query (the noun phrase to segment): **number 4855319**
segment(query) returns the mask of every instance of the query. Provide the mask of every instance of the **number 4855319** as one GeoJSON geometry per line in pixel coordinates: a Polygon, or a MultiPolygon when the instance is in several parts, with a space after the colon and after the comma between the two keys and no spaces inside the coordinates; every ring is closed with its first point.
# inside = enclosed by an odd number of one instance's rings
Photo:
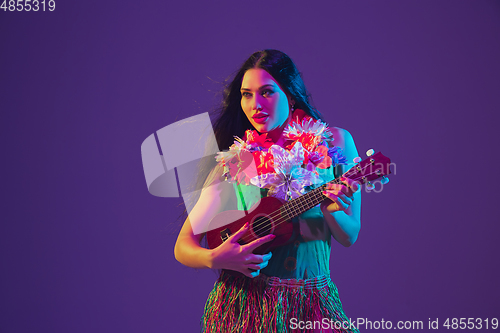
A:
{"type": "Polygon", "coordinates": [[[1,5],[0,8],[5,11],[40,11],[46,11],[46,7],[50,11],[55,11],[55,0],[50,0],[46,2],[46,0],[41,1],[37,0],[4,0],[1,5]]]}

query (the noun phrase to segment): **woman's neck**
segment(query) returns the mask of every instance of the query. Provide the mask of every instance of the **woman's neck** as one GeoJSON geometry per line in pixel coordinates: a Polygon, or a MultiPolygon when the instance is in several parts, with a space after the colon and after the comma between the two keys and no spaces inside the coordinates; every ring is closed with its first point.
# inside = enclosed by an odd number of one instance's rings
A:
{"type": "Polygon", "coordinates": [[[283,147],[284,143],[288,140],[283,136],[283,132],[289,123],[291,119],[291,114],[290,114],[287,120],[279,127],[274,129],[267,133],[267,138],[271,139],[275,144],[283,147]]]}

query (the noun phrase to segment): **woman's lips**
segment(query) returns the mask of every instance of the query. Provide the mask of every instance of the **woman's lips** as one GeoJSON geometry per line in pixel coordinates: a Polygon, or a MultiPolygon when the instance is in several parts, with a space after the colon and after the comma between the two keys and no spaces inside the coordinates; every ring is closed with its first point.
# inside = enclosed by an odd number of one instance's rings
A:
{"type": "Polygon", "coordinates": [[[265,123],[269,117],[270,116],[266,113],[258,113],[252,116],[252,117],[256,123],[261,124],[265,123]]]}

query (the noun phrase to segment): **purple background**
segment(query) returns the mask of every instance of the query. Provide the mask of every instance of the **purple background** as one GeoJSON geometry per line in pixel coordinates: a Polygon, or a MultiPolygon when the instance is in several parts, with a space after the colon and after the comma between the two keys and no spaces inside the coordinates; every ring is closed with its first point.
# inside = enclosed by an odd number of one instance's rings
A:
{"type": "Polygon", "coordinates": [[[212,271],[187,269],[174,260],[173,247],[181,221],[175,219],[183,210],[182,199],[155,198],[148,193],[141,164],[140,144],[153,132],[177,120],[205,112],[217,104],[221,83],[254,51],[270,47],[286,51],[300,68],[315,104],[331,125],[349,129],[362,156],[369,147],[381,151],[395,162],[398,170],[382,193],[363,195],[362,228],[357,243],[349,249],[333,243],[331,266],[333,280],[338,286],[347,316],[372,320],[422,320],[427,327],[428,318],[444,321],[447,317],[500,318],[498,219],[497,215],[498,125],[500,106],[500,3],[496,1],[343,1],[317,3],[274,1],[228,2],[110,1],[56,1],[55,12],[0,12],[0,93],[2,156],[2,213],[0,235],[0,332],[197,332],[204,303],[216,277],[212,271]]]}

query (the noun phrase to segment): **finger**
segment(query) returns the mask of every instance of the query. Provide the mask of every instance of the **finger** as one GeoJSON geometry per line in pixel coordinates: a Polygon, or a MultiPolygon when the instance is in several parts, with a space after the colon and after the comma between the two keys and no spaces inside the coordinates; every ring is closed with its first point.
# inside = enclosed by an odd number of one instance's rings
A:
{"type": "Polygon", "coordinates": [[[337,193],[334,194],[338,195],[342,195],[342,194],[347,196],[351,196],[352,193],[349,187],[345,185],[341,185],[338,190],[337,193]]]}
{"type": "MultiPolygon", "coordinates": [[[[347,196],[352,198],[354,193],[358,190],[359,186],[359,184],[355,181],[348,179],[348,181],[338,184],[334,184],[331,186],[327,186],[327,190],[333,191],[333,194],[338,195],[343,193],[347,196]]],[[[347,178],[340,178],[343,179],[347,180],[347,178]]]]}
{"type": "Polygon", "coordinates": [[[341,184],[327,183],[326,185],[326,189],[329,190],[340,190],[341,184]]]}
{"type": "Polygon", "coordinates": [[[347,196],[350,200],[351,203],[354,199],[353,195],[354,193],[354,192],[351,187],[342,186],[341,189],[339,197],[341,197],[343,195],[347,196]]]}
{"type": "Polygon", "coordinates": [[[349,205],[339,198],[338,196],[327,191],[324,191],[323,194],[324,195],[337,204],[339,208],[339,210],[343,210],[347,209],[349,205]]]}
{"type": "Polygon", "coordinates": [[[272,253],[270,252],[262,256],[262,259],[265,261],[269,261],[271,259],[272,255],[272,253]]]}
{"type": "Polygon", "coordinates": [[[343,193],[340,193],[340,194],[336,196],[344,203],[348,206],[351,204],[353,200],[352,197],[349,196],[343,193]]]}
{"type": "Polygon", "coordinates": [[[336,202],[339,206],[341,209],[342,210],[346,210],[349,206],[351,202],[347,201],[348,200],[344,201],[340,198],[338,198],[336,202]]]}
{"type": "Polygon", "coordinates": [[[257,264],[261,263],[265,261],[269,261],[271,259],[272,255],[272,253],[270,252],[264,255],[257,255],[253,254],[248,258],[248,262],[257,263],[257,264]]]}
{"type": "Polygon", "coordinates": [[[235,242],[239,241],[242,236],[248,231],[249,224],[248,221],[245,225],[232,235],[231,235],[229,239],[234,242],[235,242]]]}
{"type": "MultiPolygon", "coordinates": [[[[338,184],[327,184],[326,189],[327,190],[331,191],[333,194],[338,195],[338,194],[343,192],[345,194],[349,196],[351,196],[354,191],[346,184],[342,183],[338,184]]],[[[353,184],[352,181],[351,184],[353,184]]]]}
{"type": "Polygon", "coordinates": [[[241,273],[250,278],[253,278],[252,273],[252,271],[249,271],[249,270],[245,268],[241,273]]]}
{"type": "Polygon", "coordinates": [[[259,264],[249,264],[247,267],[247,268],[252,269],[258,271],[256,270],[260,270],[268,266],[268,261],[265,261],[259,264]]]}
{"type": "Polygon", "coordinates": [[[335,202],[340,203],[342,203],[348,206],[349,205],[352,203],[352,198],[348,196],[341,192],[342,193],[336,194],[329,193],[331,194],[330,199],[335,200],[335,202]]]}
{"type": "Polygon", "coordinates": [[[257,248],[262,245],[273,240],[276,236],[272,234],[265,236],[255,240],[243,246],[244,249],[242,250],[252,252],[257,248]]]}
{"type": "Polygon", "coordinates": [[[326,190],[322,192],[323,194],[324,195],[332,200],[334,200],[341,196],[345,197],[346,196],[343,192],[339,190],[340,191],[334,190],[326,190]]]}
{"type": "Polygon", "coordinates": [[[347,178],[342,177],[340,185],[338,189],[339,189],[339,193],[342,192],[348,195],[352,192],[350,185],[353,182],[348,181],[347,178]]]}
{"type": "Polygon", "coordinates": [[[354,194],[355,191],[356,193],[359,188],[360,187],[359,182],[346,177],[342,177],[341,180],[341,181],[345,183],[354,194]]]}
{"type": "Polygon", "coordinates": [[[260,274],[260,270],[256,270],[258,271],[251,272],[249,275],[249,277],[254,278],[258,276],[260,274]]]}

